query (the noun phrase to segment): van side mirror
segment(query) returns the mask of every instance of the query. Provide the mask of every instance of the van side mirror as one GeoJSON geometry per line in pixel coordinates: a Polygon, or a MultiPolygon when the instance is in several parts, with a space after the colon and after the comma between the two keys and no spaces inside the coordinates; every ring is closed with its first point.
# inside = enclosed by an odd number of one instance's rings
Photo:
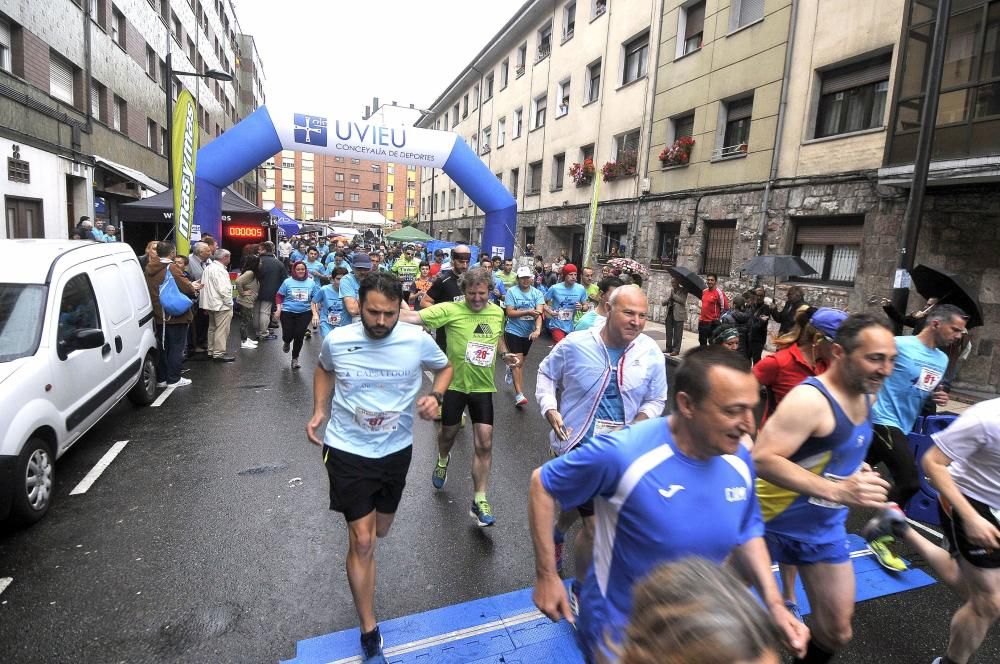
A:
{"type": "Polygon", "coordinates": [[[98,348],[102,347],[105,343],[105,338],[102,329],[88,329],[76,330],[58,343],[58,354],[61,360],[65,360],[72,351],[79,350],[98,348]]]}

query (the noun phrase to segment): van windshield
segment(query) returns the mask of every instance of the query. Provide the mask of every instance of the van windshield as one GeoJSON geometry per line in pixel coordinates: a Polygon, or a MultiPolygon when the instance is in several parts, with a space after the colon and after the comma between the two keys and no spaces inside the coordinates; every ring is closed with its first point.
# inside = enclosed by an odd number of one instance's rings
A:
{"type": "Polygon", "coordinates": [[[0,363],[5,363],[34,354],[38,346],[44,318],[44,311],[47,288],[43,285],[17,284],[0,284],[0,363]]]}

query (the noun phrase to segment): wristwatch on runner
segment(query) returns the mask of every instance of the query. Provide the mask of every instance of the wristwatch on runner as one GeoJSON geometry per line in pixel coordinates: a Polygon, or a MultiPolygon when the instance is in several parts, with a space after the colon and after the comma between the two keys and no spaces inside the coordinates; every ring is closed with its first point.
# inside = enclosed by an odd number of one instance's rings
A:
{"type": "Polygon", "coordinates": [[[431,396],[435,398],[439,406],[443,405],[444,395],[440,392],[431,392],[430,395],[431,396]]]}

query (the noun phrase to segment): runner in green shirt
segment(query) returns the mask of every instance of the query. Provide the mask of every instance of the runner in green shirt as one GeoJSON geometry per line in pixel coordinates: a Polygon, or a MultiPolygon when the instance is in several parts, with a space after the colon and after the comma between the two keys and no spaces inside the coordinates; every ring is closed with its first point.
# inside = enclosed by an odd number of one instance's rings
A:
{"type": "Polygon", "coordinates": [[[495,276],[499,278],[508,291],[517,285],[517,278],[516,273],[513,269],[513,263],[512,259],[504,259],[502,270],[496,272],[495,276]]]}
{"type": "Polygon", "coordinates": [[[391,269],[391,271],[397,275],[402,283],[404,295],[404,299],[408,300],[409,296],[413,289],[414,283],[419,274],[420,261],[414,257],[414,250],[412,245],[407,245],[404,250],[404,254],[396,260],[391,269]]]}
{"type": "Polygon", "coordinates": [[[493,276],[486,270],[476,267],[465,274],[462,284],[465,300],[461,302],[443,302],[418,311],[402,310],[400,320],[445,329],[447,341],[446,353],[454,368],[452,381],[442,400],[441,430],[438,443],[439,457],[432,475],[432,485],[440,490],[446,482],[450,453],[459,429],[463,412],[468,407],[473,426],[475,454],[472,466],[474,493],[470,514],[481,527],[491,526],[496,522],[486,495],[492,459],[493,416],[494,368],[497,353],[511,368],[520,364],[518,357],[508,352],[503,338],[504,314],[501,308],[489,302],[490,293],[493,288],[493,276]]]}

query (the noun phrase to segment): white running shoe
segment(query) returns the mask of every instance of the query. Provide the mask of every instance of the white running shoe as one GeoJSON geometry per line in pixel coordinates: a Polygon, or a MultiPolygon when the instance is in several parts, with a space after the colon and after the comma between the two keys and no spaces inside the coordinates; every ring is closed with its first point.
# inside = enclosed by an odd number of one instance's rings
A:
{"type": "Polygon", "coordinates": [[[193,381],[190,379],[182,377],[177,382],[172,384],[168,384],[168,387],[181,387],[191,385],[193,381]]]}
{"type": "Polygon", "coordinates": [[[248,340],[242,343],[241,344],[241,348],[244,349],[255,349],[257,348],[257,344],[248,340]]]}

